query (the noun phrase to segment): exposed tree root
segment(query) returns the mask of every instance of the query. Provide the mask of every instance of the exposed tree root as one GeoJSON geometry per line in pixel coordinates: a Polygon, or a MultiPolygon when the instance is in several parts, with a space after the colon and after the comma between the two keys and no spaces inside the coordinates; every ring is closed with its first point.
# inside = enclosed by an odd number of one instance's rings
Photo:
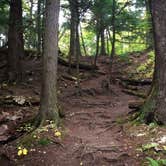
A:
{"type": "Polygon", "coordinates": [[[152,80],[139,80],[126,78],[120,77],[117,79],[119,79],[123,82],[127,83],[128,85],[139,86],[151,85],[152,84],[152,80]]]}
{"type": "Polygon", "coordinates": [[[121,85],[126,89],[133,90],[138,90],[138,87],[136,86],[126,84],[128,83],[122,82],[121,81],[121,85]]]}
{"type": "Polygon", "coordinates": [[[147,96],[145,94],[131,90],[123,89],[122,92],[123,92],[130,95],[136,96],[142,98],[146,98],[147,96]]]}
{"type": "Polygon", "coordinates": [[[107,125],[107,127],[102,131],[98,133],[99,135],[104,133],[113,128],[114,125],[113,122],[109,125],[107,125]]]}
{"type": "Polygon", "coordinates": [[[130,109],[139,110],[144,103],[144,100],[139,100],[141,101],[133,101],[129,102],[128,106],[129,106],[130,109]]]}
{"type": "Polygon", "coordinates": [[[104,152],[108,152],[106,153],[111,152],[118,152],[119,150],[120,149],[116,146],[107,146],[109,145],[105,146],[104,145],[102,146],[86,146],[86,148],[85,152],[88,153],[94,153],[98,151],[104,152]]]}

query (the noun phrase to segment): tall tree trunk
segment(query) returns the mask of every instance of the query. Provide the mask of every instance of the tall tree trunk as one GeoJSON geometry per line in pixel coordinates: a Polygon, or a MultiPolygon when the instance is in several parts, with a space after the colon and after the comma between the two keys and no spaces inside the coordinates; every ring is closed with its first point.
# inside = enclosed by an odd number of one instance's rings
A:
{"type": "Polygon", "coordinates": [[[22,1],[20,0],[11,0],[10,3],[10,11],[9,22],[8,41],[8,77],[9,81],[16,81],[21,80],[21,70],[22,72],[21,65],[21,58],[24,54],[24,47],[23,34],[22,15],[22,1]]]}
{"type": "Polygon", "coordinates": [[[44,52],[44,45],[45,31],[45,27],[46,13],[46,0],[42,0],[42,9],[43,17],[41,22],[42,26],[41,25],[42,29],[41,27],[42,31],[41,38],[41,42],[42,52],[44,52]]]}
{"type": "Polygon", "coordinates": [[[41,6],[42,0],[38,0],[37,9],[37,51],[40,52],[41,52],[41,35],[42,37],[41,32],[41,25],[42,27],[41,22],[41,6]]]}
{"type": "Polygon", "coordinates": [[[101,26],[100,36],[101,34],[101,48],[100,55],[101,55],[105,56],[106,54],[105,40],[105,31],[104,27],[102,27],[104,25],[99,25],[101,26]]]}
{"type": "MultiPolygon", "coordinates": [[[[32,46],[33,47],[32,35],[31,31],[32,33],[33,24],[30,24],[29,27],[28,40],[28,47],[30,50],[32,46]]],[[[30,13],[30,18],[29,18],[31,23],[33,23],[32,19],[33,21],[33,8],[34,4],[33,0],[30,0],[30,9],[29,13],[30,11],[29,15],[30,13]]]]}
{"type": "Polygon", "coordinates": [[[80,57],[81,55],[80,43],[79,34],[79,28],[78,30],[80,21],[79,18],[79,9],[78,2],[77,0],[75,1],[69,0],[70,8],[71,15],[70,22],[70,41],[69,56],[68,55],[69,59],[69,72],[71,72],[71,69],[72,57],[76,57],[76,54],[79,54],[80,57]],[[76,50],[78,51],[75,51],[76,50]]]}
{"type": "Polygon", "coordinates": [[[94,65],[95,67],[97,63],[97,59],[99,54],[99,44],[100,36],[100,32],[98,30],[96,37],[96,52],[94,61],[94,65]]]}
{"type": "MultiPolygon", "coordinates": [[[[79,95],[81,93],[80,82],[80,72],[79,68],[80,62],[80,47],[75,47],[76,62],[76,71],[77,85],[77,94],[79,95]]],[[[78,41],[79,36],[78,32],[77,34],[76,32],[76,38],[77,38],[76,42],[78,42],[77,39],[78,41]]],[[[78,43],[75,44],[77,45],[78,43]]],[[[78,28],[77,26],[76,28],[78,28]]]]}
{"type": "MultiPolygon", "coordinates": [[[[80,56],[82,56],[81,51],[80,43],[80,39],[79,26],[79,16],[77,16],[76,30],[76,42],[77,54],[80,56]]],[[[77,11],[77,15],[80,15],[78,13],[78,9],[77,11]]]]}
{"type": "Polygon", "coordinates": [[[84,39],[82,30],[82,26],[80,24],[80,33],[81,37],[82,45],[84,52],[85,56],[87,56],[87,53],[84,39]]]}
{"type": "Polygon", "coordinates": [[[40,110],[38,116],[38,122],[42,124],[47,120],[53,120],[57,125],[59,121],[58,105],[57,98],[57,69],[58,49],[58,24],[60,1],[58,0],[47,0],[46,3],[46,23],[44,41],[44,45],[43,66],[43,79],[42,83],[41,100],[40,110]]]}
{"type": "Polygon", "coordinates": [[[72,3],[74,3],[70,0],[69,0],[70,6],[71,17],[70,20],[70,41],[69,56],[68,54],[69,60],[69,73],[71,73],[71,68],[72,58],[74,55],[74,49],[75,37],[76,39],[75,34],[75,18],[74,20],[75,16],[75,11],[72,3]]]}
{"type": "Polygon", "coordinates": [[[152,21],[150,7],[149,1],[150,2],[149,0],[145,0],[146,10],[146,15],[148,23],[148,26],[146,34],[146,39],[147,49],[152,49],[154,48],[153,44],[154,46],[153,39],[153,34],[152,25],[152,21]]]}
{"type": "Polygon", "coordinates": [[[113,62],[115,53],[115,49],[116,35],[115,19],[115,13],[116,9],[115,11],[116,3],[116,2],[117,1],[113,0],[112,11],[112,36],[113,34],[112,39],[112,48],[110,58],[110,80],[111,82],[112,68],[113,62]]]}
{"type": "Polygon", "coordinates": [[[109,47],[110,45],[109,40],[110,42],[108,30],[106,31],[107,37],[106,35],[107,39],[107,54],[109,55],[110,52],[109,47]]]}
{"type": "Polygon", "coordinates": [[[165,13],[166,5],[166,1],[164,0],[153,0],[151,1],[151,5],[153,24],[154,34],[155,48],[155,52],[156,56],[155,61],[155,70],[154,74],[153,85],[151,89],[151,91],[142,109],[143,109],[143,114],[145,119],[146,117],[147,121],[149,121],[154,119],[159,122],[163,124],[166,124],[166,86],[166,74],[165,70],[166,66],[166,28],[165,30],[166,24],[166,18],[164,14],[162,13],[165,13]]]}
{"type": "Polygon", "coordinates": [[[80,44],[79,29],[80,20],[79,16],[80,18],[79,9],[79,3],[77,0],[75,3],[75,19],[76,19],[75,23],[75,27],[76,33],[75,31],[76,35],[75,48],[76,64],[77,64],[76,67],[77,65],[76,69],[77,83],[77,90],[78,96],[81,92],[80,81],[80,74],[79,67],[80,61],[81,51],[80,44]]]}

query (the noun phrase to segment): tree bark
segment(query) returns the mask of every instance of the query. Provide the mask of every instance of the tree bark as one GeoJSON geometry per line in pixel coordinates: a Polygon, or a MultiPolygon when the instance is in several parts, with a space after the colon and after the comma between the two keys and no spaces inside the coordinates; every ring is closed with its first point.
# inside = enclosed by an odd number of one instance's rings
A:
{"type": "Polygon", "coordinates": [[[111,82],[112,76],[111,78],[112,74],[112,69],[115,52],[115,48],[116,36],[115,32],[116,33],[115,21],[116,17],[115,19],[116,4],[116,2],[117,1],[113,0],[112,11],[112,34],[113,32],[112,41],[112,48],[110,58],[110,72],[109,70],[110,74],[110,78],[109,78],[111,82]]]}
{"type": "Polygon", "coordinates": [[[41,22],[41,6],[42,0],[38,0],[37,9],[37,50],[40,54],[41,50],[41,35],[42,37],[41,30],[42,30],[41,25],[42,27],[41,22]]]}
{"type": "Polygon", "coordinates": [[[45,31],[45,25],[46,15],[46,11],[45,13],[46,9],[46,0],[42,0],[42,9],[43,17],[41,21],[42,27],[41,25],[42,29],[41,38],[41,42],[42,52],[44,52],[44,45],[45,31]]]}
{"type": "Polygon", "coordinates": [[[99,52],[99,44],[100,34],[101,33],[97,32],[96,39],[96,52],[94,62],[94,66],[96,66],[97,62],[97,60],[99,52]]]}
{"type": "MultiPolygon", "coordinates": [[[[79,28],[78,30],[80,21],[79,18],[79,7],[78,2],[77,0],[75,1],[69,0],[70,8],[71,15],[70,22],[70,40],[69,57],[69,64],[71,64],[72,62],[72,57],[75,57],[76,59],[77,53],[80,57],[81,55],[80,43],[79,34],[79,28]]],[[[71,66],[69,65],[69,72],[71,72],[71,66]]]]}
{"type": "Polygon", "coordinates": [[[101,26],[100,24],[101,28],[100,34],[101,36],[101,48],[100,55],[105,56],[106,55],[106,51],[105,40],[105,30],[102,24],[101,26]]]}
{"type": "Polygon", "coordinates": [[[58,106],[57,95],[57,69],[58,49],[58,23],[59,13],[60,1],[58,0],[47,0],[46,3],[46,22],[44,42],[44,46],[43,65],[43,79],[42,84],[41,99],[41,103],[39,112],[38,117],[38,124],[42,124],[46,122],[46,120],[50,120],[54,121],[56,125],[58,124],[59,120],[58,106]]]}
{"type": "Polygon", "coordinates": [[[22,1],[20,0],[11,0],[10,3],[10,11],[9,22],[8,41],[8,58],[7,56],[8,62],[8,68],[7,73],[8,71],[8,77],[9,81],[17,81],[21,80],[21,62],[20,60],[22,56],[23,58],[24,52],[24,47],[23,34],[22,15],[22,1]]]}
{"type": "Polygon", "coordinates": [[[149,1],[150,2],[149,0],[145,0],[146,10],[146,15],[148,23],[148,26],[146,34],[146,39],[147,49],[153,49],[154,47],[153,36],[152,21],[150,7],[149,1]]]}
{"type": "Polygon", "coordinates": [[[166,18],[164,14],[166,10],[166,1],[164,0],[152,0],[151,3],[151,7],[153,23],[154,36],[155,46],[155,52],[156,56],[155,61],[155,69],[152,87],[148,97],[143,107],[143,113],[145,114],[145,118],[152,117],[151,115],[153,115],[153,120],[155,119],[158,123],[166,124],[166,85],[166,74],[165,70],[166,66],[166,28],[165,30],[166,24],[166,18]]]}

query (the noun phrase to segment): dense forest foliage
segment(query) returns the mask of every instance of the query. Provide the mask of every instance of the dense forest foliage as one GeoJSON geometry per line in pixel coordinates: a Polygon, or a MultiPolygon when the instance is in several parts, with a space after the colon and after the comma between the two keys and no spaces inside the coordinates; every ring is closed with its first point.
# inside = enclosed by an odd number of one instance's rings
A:
{"type": "MultiPolygon", "coordinates": [[[[66,0],[62,1],[61,2],[60,20],[59,37],[59,46],[63,53],[64,52],[66,56],[68,55],[70,43],[69,39],[70,35],[70,8],[75,5],[77,5],[78,11],[78,16],[73,15],[73,17],[78,17],[78,28],[80,39],[81,52],[84,56],[86,54],[92,56],[96,54],[96,43],[97,35],[99,35],[99,45],[105,45],[105,50],[100,50],[109,55],[111,51],[111,47],[113,38],[113,29],[115,29],[116,37],[116,54],[124,54],[128,52],[137,51],[142,50],[152,45],[149,37],[151,32],[151,21],[148,4],[147,4],[146,0],[136,0],[132,1],[128,0],[120,0],[116,1],[113,7],[113,0],[97,1],[78,1],[78,4],[72,4],[66,0]]],[[[23,13],[23,21],[24,35],[25,49],[40,50],[42,49],[42,39],[44,26],[45,2],[44,0],[37,1],[33,0],[32,1],[26,0],[22,3],[23,13]]],[[[0,24],[1,32],[1,46],[5,45],[7,41],[8,36],[9,10],[9,6],[8,1],[2,0],[0,6],[1,6],[0,10],[1,16],[0,15],[1,26],[0,24]]]]}

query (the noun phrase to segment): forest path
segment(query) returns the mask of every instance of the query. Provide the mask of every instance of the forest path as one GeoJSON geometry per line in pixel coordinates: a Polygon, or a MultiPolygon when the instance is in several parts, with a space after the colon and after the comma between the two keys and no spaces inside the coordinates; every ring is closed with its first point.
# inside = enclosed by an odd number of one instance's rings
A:
{"type": "MultiPolygon", "coordinates": [[[[140,166],[140,161],[136,155],[136,146],[134,141],[131,136],[126,133],[123,121],[127,116],[129,112],[128,103],[132,100],[137,100],[138,98],[121,92],[124,88],[119,84],[119,80],[115,78],[121,76],[121,72],[127,67],[126,63],[115,61],[113,72],[114,82],[108,87],[108,73],[109,61],[108,57],[99,57],[98,65],[99,69],[96,73],[91,72],[89,78],[81,82],[82,95],[77,97],[76,90],[77,90],[73,82],[67,82],[68,85],[62,87],[60,97],[60,103],[66,116],[63,120],[64,132],[64,136],[60,144],[50,144],[46,146],[42,146],[36,147],[36,150],[31,152],[26,156],[19,158],[15,153],[15,143],[11,146],[10,144],[4,148],[10,158],[16,161],[16,165],[49,166],[80,166],[78,165],[88,166],[140,166]]],[[[33,69],[34,76],[32,75],[34,81],[30,87],[28,84],[28,89],[24,87],[15,87],[12,91],[13,93],[32,96],[35,93],[40,90],[40,77],[41,65],[40,61],[30,61],[30,63],[26,62],[28,72],[33,69]]],[[[63,66],[59,73],[65,73],[63,66]]],[[[60,85],[64,85],[64,82],[60,82],[60,85]]]]}
{"type": "MultiPolygon", "coordinates": [[[[62,99],[62,104],[66,114],[66,119],[65,117],[64,124],[68,135],[65,144],[67,149],[60,152],[60,156],[53,160],[52,165],[56,160],[57,165],[68,166],[70,165],[75,166],[81,165],[90,166],[119,166],[126,165],[135,166],[140,164],[133,155],[132,157],[132,147],[130,144],[130,139],[125,133],[120,121],[125,117],[126,117],[129,111],[128,104],[130,100],[136,100],[136,97],[131,96],[126,94],[122,92],[122,87],[117,83],[110,85],[109,90],[102,85],[107,83],[108,71],[108,65],[99,62],[98,65],[101,72],[106,73],[95,76],[88,80],[81,83],[83,94],[82,96],[71,96],[67,98],[62,99]]],[[[113,71],[119,72],[118,71],[117,67],[113,71]]],[[[54,157],[52,155],[51,159],[54,157]]]]}

